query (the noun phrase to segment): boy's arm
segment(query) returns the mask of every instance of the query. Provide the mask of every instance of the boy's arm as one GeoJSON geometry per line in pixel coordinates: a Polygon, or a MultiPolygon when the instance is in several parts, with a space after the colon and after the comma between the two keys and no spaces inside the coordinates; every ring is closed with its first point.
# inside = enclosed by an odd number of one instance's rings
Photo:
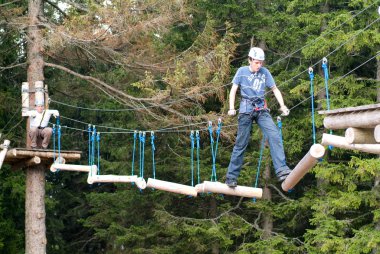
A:
{"type": "Polygon", "coordinates": [[[236,93],[238,89],[238,85],[234,84],[233,85],[230,92],[229,99],[229,108],[228,115],[230,115],[232,116],[236,114],[235,105],[235,101],[236,93]]]}
{"type": "Polygon", "coordinates": [[[288,116],[290,112],[288,108],[285,106],[284,101],[282,95],[280,91],[277,87],[278,86],[274,86],[273,85],[272,90],[280,106],[280,111],[281,111],[283,116],[288,116]]]}

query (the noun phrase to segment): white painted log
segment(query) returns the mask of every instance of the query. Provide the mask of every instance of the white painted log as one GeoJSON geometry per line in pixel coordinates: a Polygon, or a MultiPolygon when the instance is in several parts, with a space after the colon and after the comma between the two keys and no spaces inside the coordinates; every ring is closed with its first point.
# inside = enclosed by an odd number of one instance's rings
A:
{"type": "Polygon", "coordinates": [[[89,166],[91,165],[83,165],[65,164],[52,164],[50,168],[50,171],[55,172],[58,170],[67,171],[88,172],[86,173],[90,172],[91,168],[96,170],[97,172],[97,166],[95,165],[89,166]]]}
{"type": "Polygon", "coordinates": [[[309,170],[317,164],[318,160],[319,159],[323,157],[325,153],[325,149],[322,145],[318,144],[313,144],[309,151],[303,158],[296,166],[283,182],[281,186],[284,191],[288,191],[294,187],[304,176],[309,170]]]}
{"type": "Polygon", "coordinates": [[[199,184],[198,183],[195,187],[198,193],[217,193],[229,195],[245,197],[250,198],[261,198],[263,192],[261,188],[256,188],[243,186],[239,186],[239,185],[234,188],[228,187],[226,184],[218,182],[204,181],[203,183],[199,184]]]}
{"type": "Polygon", "coordinates": [[[10,141],[8,140],[4,140],[3,144],[2,145],[2,151],[0,153],[0,170],[2,166],[6,155],[10,144],[10,141]]]}
{"type": "Polygon", "coordinates": [[[88,184],[99,183],[135,183],[138,188],[141,189],[145,189],[147,184],[146,185],[145,179],[141,178],[142,177],[137,177],[137,175],[132,176],[120,175],[89,175],[87,180],[88,184]]]}
{"type": "Polygon", "coordinates": [[[378,141],[380,144],[380,125],[377,125],[374,130],[374,137],[377,143],[378,141]]]}
{"type": "Polygon", "coordinates": [[[363,128],[374,128],[375,126],[380,124],[380,110],[374,110],[372,111],[368,111],[352,113],[339,114],[327,115],[324,119],[324,125],[326,129],[346,129],[350,127],[363,128]]]}
{"type": "Polygon", "coordinates": [[[166,181],[159,180],[151,178],[148,178],[147,184],[146,187],[152,188],[169,192],[181,194],[188,195],[196,197],[198,193],[195,187],[184,185],[166,181]]]}
{"type": "Polygon", "coordinates": [[[44,94],[44,88],[43,81],[36,81],[35,84],[35,102],[38,102],[44,104],[42,105],[46,104],[44,102],[45,95],[44,94]]]}
{"type": "Polygon", "coordinates": [[[351,150],[357,150],[363,152],[375,154],[380,154],[380,144],[349,144],[344,137],[328,134],[323,134],[322,138],[322,142],[321,144],[325,146],[330,145],[334,147],[351,150]]]}
{"type": "Polygon", "coordinates": [[[29,116],[25,113],[29,110],[29,83],[27,82],[23,82],[21,87],[22,101],[22,116],[29,116]]]}
{"type": "Polygon", "coordinates": [[[351,127],[345,130],[345,137],[346,141],[350,144],[375,144],[377,143],[374,136],[374,129],[362,128],[357,128],[351,127]]]}

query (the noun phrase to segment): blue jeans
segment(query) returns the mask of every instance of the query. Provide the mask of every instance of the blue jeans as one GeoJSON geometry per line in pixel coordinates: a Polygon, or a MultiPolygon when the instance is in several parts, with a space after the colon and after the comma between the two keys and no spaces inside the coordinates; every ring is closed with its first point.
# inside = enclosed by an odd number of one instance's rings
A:
{"type": "Polygon", "coordinates": [[[283,170],[289,170],[289,168],[286,164],[284,151],[282,142],[279,130],[273,121],[271,116],[267,110],[261,110],[259,111],[254,111],[250,114],[239,114],[238,119],[238,131],[236,140],[231,157],[229,167],[228,166],[227,178],[232,179],[237,179],[240,173],[243,162],[244,153],[247,147],[251,134],[252,127],[253,121],[256,121],[263,133],[268,139],[270,147],[270,151],[276,175],[280,174],[283,170]]]}

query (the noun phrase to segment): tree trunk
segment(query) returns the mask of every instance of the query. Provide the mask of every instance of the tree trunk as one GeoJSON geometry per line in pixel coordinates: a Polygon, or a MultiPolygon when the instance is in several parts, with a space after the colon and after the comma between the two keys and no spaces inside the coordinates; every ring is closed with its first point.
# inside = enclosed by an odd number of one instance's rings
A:
{"type": "MultiPolygon", "coordinates": [[[[215,218],[217,215],[217,202],[215,197],[211,197],[210,202],[210,214],[212,218],[215,218]]],[[[212,254],[219,254],[219,243],[217,242],[213,242],[212,245],[212,254]]]]}
{"type": "MultiPolygon", "coordinates": [[[[377,75],[376,77],[377,81],[380,81],[380,59],[377,58],[377,75]]],[[[375,180],[374,187],[378,187],[380,183],[380,176],[376,176],[375,180]]],[[[379,244],[378,246],[374,248],[372,252],[373,254],[378,253],[379,253],[380,248],[379,244]]],[[[377,88],[377,102],[380,103],[380,88],[377,88]]],[[[379,219],[376,223],[375,230],[380,231],[380,221],[379,219]]]]}
{"type": "MultiPolygon", "coordinates": [[[[272,230],[273,230],[273,220],[272,215],[268,213],[264,213],[263,217],[262,226],[262,227],[264,231],[263,239],[267,239],[270,238],[272,230]]],[[[271,171],[270,164],[270,160],[264,159],[267,163],[265,164],[265,168],[263,176],[264,180],[265,183],[269,182],[271,178],[271,171]]],[[[270,188],[269,189],[267,185],[265,185],[263,189],[263,199],[267,200],[271,200],[272,196],[270,188]]]]}
{"type": "MultiPolygon", "coordinates": [[[[46,232],[45,217],[46,217],[44,200],[45,196],[45,170],[43,165],[38,165],[27,169],[26,176],[25,217],[25,254],[45,254],[47,241],[46,238],[46,232]]],[[[27,48],[27,59],[28,65],[27,74],[27,78],[30,85],[30,91],[34,91],[34,85],[35,81],[43,81],[44,77],[43,73],[44,63],[42,55],[42,34],[39,27],[38,28],[39,19],[37,19],[43,15],[43,7],[42,0],[29,0],[28,11],[28,15],[27,48]]],[[[30,95],[30,108],[34,108],[34,102],[35,98],[33,92],[30,95]]],[[[27,136],[26,147],[30,148],[31,143],[28,135],[27,136]]],[[[28,119],[26,128],[29,132],[29,121],[28,119]]]]}

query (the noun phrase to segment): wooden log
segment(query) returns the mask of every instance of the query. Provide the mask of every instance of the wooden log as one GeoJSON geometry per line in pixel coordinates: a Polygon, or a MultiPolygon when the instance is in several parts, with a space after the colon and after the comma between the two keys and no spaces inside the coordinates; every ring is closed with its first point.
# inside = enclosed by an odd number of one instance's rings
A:
{"type": "Polygon", "coordinates": [[[195,187],[184,185],[166,181],[159,180],[151,178],[148,178],[147,184],[146,187],[148,187],[152,188],[169,192],[181,194],[188,195],[196,197],[198,193],[195,187]]]}
{"type": "Polygon", "coordinates": [[[330,129],[346,129],[350,127],[363,128],[375,128],[375,126],[380,124],[380,110],[372,110],[374,111],[369,111],[349,113],[333,115],[327,115],[324,119],[324,124],[325,128],[330,129]]]}
{"type": "Polygon", "coordinates": [[[99,183],[135,183],[138,188],[141,189],[145,189],[147,184],[146,185],[145,179],[141,178],[142,177],[137,177],[137,175],[132,176],[122,175],[90,175],[90,173],[87,180],[88,184],[99,183]]]}
{"type": "MultiPolygon", "coordinates": [[[[51,151],[37,150],[28,150],[12,149],[8,151],[6,156],[12,158],[21,158],[39,156],[37,157],[43,158],[54,159],[57,155],[57,153],[51,151]]],[[[66,152],[61,152],[61,157],[62,157],[69,161],[75,160],[79,160],[81,156],[81,152],[70,152],[64,153],[66,152]]]]}
{"type": "Polygon", "coordinates": [[[325,146],[330,145],[334,147],[351,150],[357,150],[363,152],[374,154],[380,154],[380,144],[349,144],[344,137],[328,134],[323,134],[322,138],[322,142],[321,144],[325,146]]]}
{"type": "Polygon", "coordinates": [[[377,125],[374,130],[374,137],[376,141],[376,142],[380,142],[380,125],[377,125]]]}
{"type": "Polygon", "coordinates": [[[86,173],[90,172],[91,168],[94,170],[94,168],[97,172],[97,166],[95,165],[89,166],[91,165],[83,165],[65,164],[52,164],[50,168],[50,171],[55,172],[58,170],[67,171],[88,172],[86,173]]]}
{"type": "Polygon", "coordinates": [[[203,183],[196,185],[196,189],[198,193],[206,193],[210,192],[213,193],[217,193],[229,195],[245,197],[250,198],[261,198],[263,192],[261,188],[256,188],[243,186],[239,186],[239,185],[234,188],[228,187],[226,184],[218,182],[204,181],[203,183]]]}
{"type": "Polygon", "coordinates": [[[25,166],[29,167],[32,166],[36,165],[41,163],[41,158],[37,156],[35,156],[25,162],[25,166]]]}
{"type": "Polygon", "coordinates": [[[377,143],[374,136],[374,129],[364,128],[357,128],[351,127],[345,130],[345,137],[346,141],[350,144],[375,144],[377,143]]]}
{"type": "Polygon", "coordinates": [[[313,144],[309,151],[303,158],[296,166],[283,182],[281,186],[284,191],[288,191],[294,187],[304,176],[309,170],[317,164],[318,160],[319,159],[323,157],[325,152],[325,148],[322,145],[318,144],[313,144]]]}
{"type": "Polygon", "coordinates": [[[36,81],[34,86],[35,92],[35,102],[42,103],[44,105],[45,105],[44,98],[45,100],[44,90],[44,86],[43,81],[36,81]]]}
{"type": "Polygon", "coordinates": [[[4,140],[3,144],[2,145],[2,151],[0,153],[0,170],[2,166],[5,158],[7,154],[8,149],[10,144],[10,141],[8,140],[4,140]]]}

